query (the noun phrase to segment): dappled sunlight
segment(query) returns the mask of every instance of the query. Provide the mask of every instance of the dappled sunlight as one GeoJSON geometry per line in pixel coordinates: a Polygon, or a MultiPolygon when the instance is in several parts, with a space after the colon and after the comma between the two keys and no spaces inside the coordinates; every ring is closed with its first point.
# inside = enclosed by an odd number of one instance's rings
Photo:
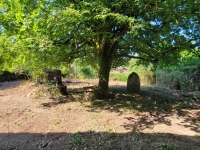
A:
{"type": "Polygon", "coordinates": [[[187,128],[191,128],[191,130],[195,131],[199,133],[200,133],[200,110],[179,110],[178,114],[179,113],[182,117],[183,115],[183,119],[179,124],[179,125],[184,127],[187,128]]]}
{"type": "MultiPolygon", "coordinates": [[[[181,97],[173,94],[154,87],[141,87],[140,93],[127,93],[125,87],[119,89],[115,87],[111,87],[110,89],[114,96],[113,98],[91,100],[91,101],[83,99],[84,93],[83,86],[92,85],[84,82],[84,84],[71,86],[68,84],[70,91],[67,96],[57,95],[36,97],[32,97],[16,98],[15,94],[7,95],[0,103],[1,108],[0,113],[1,121],[0,148],[21,149],[28,147],[32,149],[54,149],[55,147],[61,149],[90,149],[96,147],[96,149],[142,149],[147,150],[151,149],[154,150],[168,145],[176,149],[189,149],[199,147],[200,122],[199,99],[191,97],[181,97]]],[[[38,86],[27,86],[29,92],[38,86]]],[[[14,89],[20,91],[21,87],[14,89]]],[[[28,93],[24,92],[25,96],[28,93]]]]}
{"type": "MultiPolygon", "coordinates": [[[[125,130],[130,131],[130,130],[137,131],[152,132],[150,133],[162,131],[164,130],[167,133],[172,133],[175,131],[182,135],[182,131],[186,128],[188,129],[188,134],[192,135],[199,132],[200,124],[199,114],[198,111],[194,117],[192,112],[191,115],[190,116],[191,109],[190,100],[189,98],[180,97],[180,95],[178,99],[176,94],[172,93],[166,93],[160,93],[152,91],[154,89],[146,88],[146,87],[141,89],[140,93],[133,94],[127,93],[125,87],[120,90],[116,88],[111,88],[111,90],[115,95],[115,99],[97,100],[91,101],[91,106],[90,106],[92,110],[106,110],[110,112],[115,112],[122,116],[123,114],[129,111],[130,115],[129,117],[125,117],[122,121],[126,120],[124,124],[122,124],[125,130]],[[181,114],[181,110],[188,106],[190,109],[183,115],[181,114]],[[189,105],[183,105],[186,100],[189,105]],[[173,129],[177,127],[179,129],[173,129]]],[[[200,107],[197,100],[194,105],[195,107],[200,107]]]]}

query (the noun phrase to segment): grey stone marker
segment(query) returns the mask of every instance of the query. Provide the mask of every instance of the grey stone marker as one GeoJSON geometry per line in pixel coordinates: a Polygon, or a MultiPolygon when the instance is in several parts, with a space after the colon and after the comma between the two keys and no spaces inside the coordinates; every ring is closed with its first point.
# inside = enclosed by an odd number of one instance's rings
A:
{"type": "Polygon", "coordinates": [[[140,91],[140,80],[138,74],[134,72],[133,72],[128,76],[127,85],[127,91],[131,93],[135,93],[140,91]]]}

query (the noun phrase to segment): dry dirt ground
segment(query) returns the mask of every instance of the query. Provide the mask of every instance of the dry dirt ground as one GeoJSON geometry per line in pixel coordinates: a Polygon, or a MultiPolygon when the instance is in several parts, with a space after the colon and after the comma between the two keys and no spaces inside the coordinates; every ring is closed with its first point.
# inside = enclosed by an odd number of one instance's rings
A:
{"type": "Polygon", "coordinates": [[[66,150],[70,149],[83,150],[174,150],[200,150],[200,93],[188,93],[161,88],[155,87],[149,87],[141,86],[141,93],[133,94],[127,93],[125,83],[115,81],[110,83],[110,89],[116,95],[112,99],[88,101],[83,100],[83,94],[82,87],[97,84],[96,80],[78,81],[74,81],[71,83],[66,83],[70,94],[65,97],[57,95],[47,95],[41,85],[36,85],[32,83],[25,81],[6,82],[0,83],[0,150],[66,150]]]}

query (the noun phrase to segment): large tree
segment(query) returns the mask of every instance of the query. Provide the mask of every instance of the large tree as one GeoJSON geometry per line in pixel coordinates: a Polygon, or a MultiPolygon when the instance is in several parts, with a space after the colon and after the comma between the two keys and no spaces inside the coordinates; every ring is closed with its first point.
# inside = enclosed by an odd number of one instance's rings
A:
{"type": "Polygon", "coordinates": [[[0,3],[0,36],[0,59],[2,67],[19,66],[23,65],[33,69],[37,66],[44,67],[56,66],[62,63],[69,63],[78,58],[84,62],[93,65],[99,64],[99,86],[101,90],[107,90],[108,86],[110,69],[123,64],[130,58],[140,59],[145,63],[159,63],[157,62],[174,63],[179,56],[181,51],[185,50],[193,52],[199,49],[200,35],[199,31],[200,25],[199,21],[200,13],[200,2],[196,0],[134,0],[130,1],[126,0],[117,0],[113,1],[105,0],[3,0],[0,3]]]}

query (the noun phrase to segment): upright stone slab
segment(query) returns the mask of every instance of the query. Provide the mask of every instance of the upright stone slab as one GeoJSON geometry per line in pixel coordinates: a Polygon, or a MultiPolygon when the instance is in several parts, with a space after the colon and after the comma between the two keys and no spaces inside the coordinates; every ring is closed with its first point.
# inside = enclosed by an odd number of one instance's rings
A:
{"type": "Polygon", "coordinates": [[[57,84],[58,88],[59,89],[61,94],[63,95],[67,95],[67,88],[64,84],[63,86],[62,79],[62,75],[61,70],[45,70],[46,76],[46,81],[49,82],[54,83],[52,84],[57,84]]]}
{"type": "Polygon", "coordinates": [[[140,80],[138,74],[134,72],[133,72],[128,76],[127,85],[127,91],[131,93],[139,92],[140,90],[140,80]]]}
{"type": "Polygon", "coordinates": [[[62,84],[62,77],[61,70],[45,70],[46,76],[46,80],[47,82],[51,82],[59,84],[62,84]]]}

